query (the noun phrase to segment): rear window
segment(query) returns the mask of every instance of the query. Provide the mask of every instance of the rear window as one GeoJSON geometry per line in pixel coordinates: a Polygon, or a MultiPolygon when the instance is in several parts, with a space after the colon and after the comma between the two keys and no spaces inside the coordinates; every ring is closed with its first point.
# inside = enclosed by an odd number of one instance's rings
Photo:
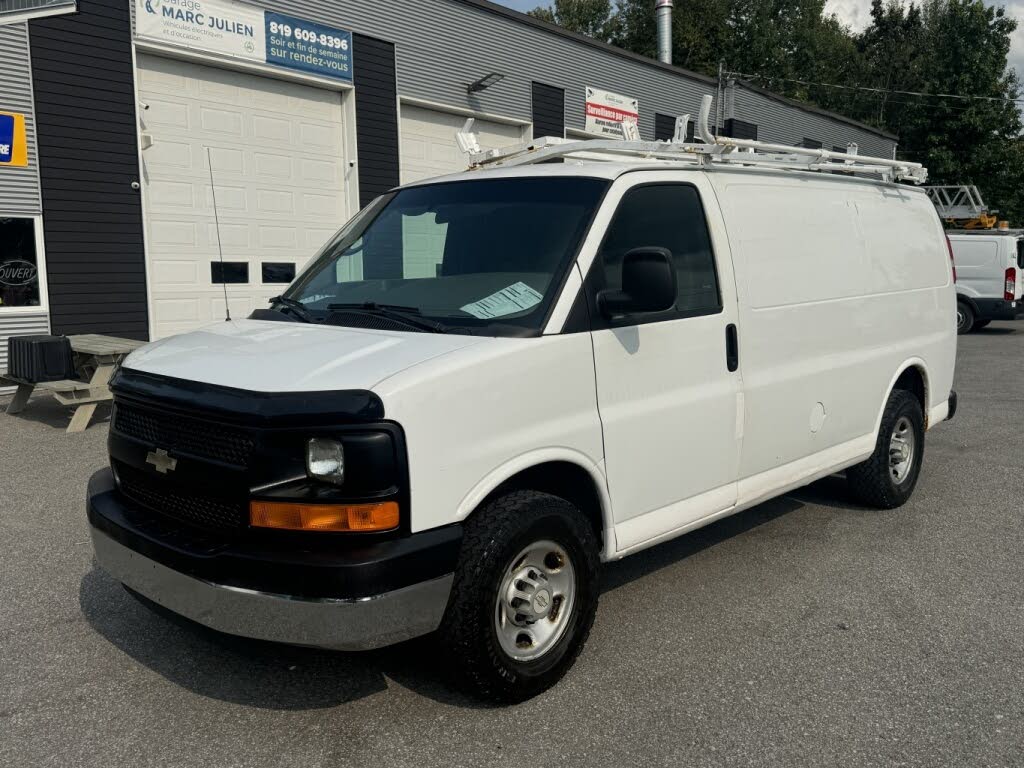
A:
{"type": "Polygon", "coordinates": [[[1024,270],[1024,238],[1017,240],[1017,263],[1019,268],[1024,270]]]}

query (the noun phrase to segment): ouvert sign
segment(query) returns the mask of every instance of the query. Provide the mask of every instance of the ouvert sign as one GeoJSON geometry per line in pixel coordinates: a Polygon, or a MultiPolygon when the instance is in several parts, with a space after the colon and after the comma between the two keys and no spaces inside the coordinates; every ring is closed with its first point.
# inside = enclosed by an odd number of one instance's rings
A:
{"type": "Polygon", "coordinates": [[[348,31],[242,4],[212,0],[136,0],[136,36],[141,39],[304,72],[347,81],[352,81],[352,34],[348,31]]]}

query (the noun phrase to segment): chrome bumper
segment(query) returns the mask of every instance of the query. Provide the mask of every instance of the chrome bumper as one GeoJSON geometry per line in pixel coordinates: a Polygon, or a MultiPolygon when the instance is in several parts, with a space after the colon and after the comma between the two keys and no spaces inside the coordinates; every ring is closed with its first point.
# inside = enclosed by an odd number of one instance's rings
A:
{"type": "Polygon", "coordinates": [[[265,593],[221,585],[197,579],[159,564],[122,545],[103,532],[91,527],[95,556],[101,567],[128,587],[171,611],[218,631],[258,639],[298,645],[344,650],[365,650],[389,645],[434,631],[439,625],[446,606],[453,579],[452,574],[371,597],[355,599],[310,599],[265,593]]]}

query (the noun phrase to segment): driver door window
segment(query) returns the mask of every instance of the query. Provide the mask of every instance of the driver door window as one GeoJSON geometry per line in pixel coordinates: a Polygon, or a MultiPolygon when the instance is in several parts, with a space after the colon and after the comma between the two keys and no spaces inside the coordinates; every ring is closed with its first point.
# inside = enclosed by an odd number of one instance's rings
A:
{"type": "Polygon", "coordinates": [[[714,259],[703,209],[696,189],[686,184],[652,184],[634,188],[624,196],[607,233],[601,250],[606,288],[621,289],[621,274],[623,258],[631,250],[643,247],[660,247],[670,250],[676,267],[678,288],[675,310],[644,318],[644,321],[718,313],[722,307],[714,259]]]}

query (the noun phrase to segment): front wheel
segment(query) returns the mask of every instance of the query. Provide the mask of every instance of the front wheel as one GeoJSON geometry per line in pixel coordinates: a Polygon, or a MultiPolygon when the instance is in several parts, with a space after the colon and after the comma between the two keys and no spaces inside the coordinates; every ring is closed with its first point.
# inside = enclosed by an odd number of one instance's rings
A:
{"type": "Polygon", "coordinates": [[[918,480],[924,449],[924,422],[922,405],[914,395],[904,390],[894,390],[885,406],[874,452],[868,460],[847,470],[847,480],[853,494],[864,503],[884,510],[902,506],[911,496],[918,480]]]}
{"type": "Polygon", "coordinates": [[[504,703],[524,701],[554,685],[572,666],[589,634],[597,608],[599,559],[597,538],[590,524],[572,504],[558,497],[534,491],[516,491],[490,501],[467,521],[451,594],[438,636],[454,670],[477,697],[504,703]]]}

